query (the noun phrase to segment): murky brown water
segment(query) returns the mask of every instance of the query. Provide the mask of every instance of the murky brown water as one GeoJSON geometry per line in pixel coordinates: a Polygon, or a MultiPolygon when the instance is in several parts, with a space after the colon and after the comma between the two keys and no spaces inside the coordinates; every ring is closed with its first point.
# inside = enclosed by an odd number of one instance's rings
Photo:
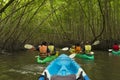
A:
{"type": "MultiPolygon", "coordinates": [[[[7,55],[0,55],[0,64],[1,62],[0,69],[0,80],[38,80],[39,75],[40,75],[45,68],[49,63],[45,64],[37,64],[36,61],[35,56],[37,56],[37,52],[32,52],[26,51],[28,52],[19,52],[18,54],[6,56],[7,55]]],[[[120,80],[120,56],[110,56],[109,57],[108,52],[96,51],[95,54],[95,60],[91,61],[92,60],[75,59],[81,66],[87,74],[91,79],[92,80],[120,80]]]]}

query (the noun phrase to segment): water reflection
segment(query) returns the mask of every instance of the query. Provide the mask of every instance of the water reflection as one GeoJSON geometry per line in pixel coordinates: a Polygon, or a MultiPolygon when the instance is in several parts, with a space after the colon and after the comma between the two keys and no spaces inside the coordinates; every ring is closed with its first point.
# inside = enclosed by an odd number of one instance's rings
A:
{"type": "MultiPolygon", "coordinates": [[[[37,56],[37,53],[29,52],[21,52],[20,54],[7,56],[5,55],[0,55],[0,64],[1,62],[0,71],[0,80],[8,80],[6,79],[13,80],[37,80],[39,76],[49,63],[45,64],[38,64],[37,65],[35,56],[37,56]]],[[[114,55],[109,56],[109,52],[96,51],[95,54],[95,60],[91,60],[77,59],[75,57],[75,59],[80,65],[88,75],[91,79],[92,80],[120,80],[119,75],[120,77],[120,56],[112,56],[114,55]]]]}

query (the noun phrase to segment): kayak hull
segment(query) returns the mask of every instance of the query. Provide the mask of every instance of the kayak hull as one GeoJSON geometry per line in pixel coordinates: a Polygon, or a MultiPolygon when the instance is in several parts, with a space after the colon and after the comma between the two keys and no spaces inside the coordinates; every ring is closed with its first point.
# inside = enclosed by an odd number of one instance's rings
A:
{"type": "Polygon", "coordinates": [[[120,50],[118,51],[116,51],[112,50],[112,54],[115,55],[120,55],[120,50]]]}
{"type": "Polygon", "coordinates": [[[83,54],[79,53],[78,55],[77,53],[75,57],[78,58],[91,60],[94,60],[94,54],[91,55],[87,54],[83,54]]]}
{"type": "Polygon", "coordinates": [[[44,78],[40,76],[38,80],[45,80],[46,77],[48,80],[70,80],[72,79],[70,78],[75,78],[71,80],[74,80],[75,80],[79,78],[84,78],[84,80],[90,80],[90,79],[86,74],[79,64],[72,59],[67,56],[68,55],[63,54],[61,55],[50,63],[44,71],[43,70],[42,76],[44,76],[44,78]]]}
{"type": "Polygon", "coordinates": [[[57,58],[57,55],[52,55],[50,56],[49,56],[43,59],[41,59],[39,55],[37,58],[37,63],[42,64],[49,62],[50,62],[56,58],[57,58]]]}

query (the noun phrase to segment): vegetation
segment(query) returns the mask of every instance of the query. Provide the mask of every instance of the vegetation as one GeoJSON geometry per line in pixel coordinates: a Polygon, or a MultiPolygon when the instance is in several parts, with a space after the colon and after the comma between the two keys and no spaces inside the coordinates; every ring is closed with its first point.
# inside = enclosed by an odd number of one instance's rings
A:
{"type": "Polygon", "coordinates": [[[118,37],[120,33],[120,16],[120,7],[120,1],[118,0],[0,0],[0,43],[1,43],[0,47],[1,49],[10,50],[12,51],[21,49],[25,43],[35,44],[39,44],[40,42],[44,40],[49,42],[53,42],[56,44],[61,44],[64,42],[77,42],[89,40],[89,41],[93,42],[96,40],[102,40],[100,41],[107,40],[120,40],[120,37],[118,37]]]}

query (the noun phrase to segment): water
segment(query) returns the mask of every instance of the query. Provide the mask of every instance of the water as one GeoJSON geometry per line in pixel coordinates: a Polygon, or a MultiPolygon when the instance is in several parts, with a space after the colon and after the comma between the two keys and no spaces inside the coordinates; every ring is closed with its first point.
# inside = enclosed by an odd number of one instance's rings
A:
{"type": "Polygon", "coordinates": [[[44,69],[46,65],[41,65],[36,63],[35,55],[38,55],[34,52],[29,52],[29,51],[27,52],[21,52],[17,54],[8,56],[4,55],[0,55],[0,64],[1,62],[0,71],[0,80],[37,80],[39,76],[42,72],[44,69]]]}
{"type": "Polygon", "coordinates": [[[109,57],[108,52],[94,52],[96,53],[95,56],[95,60],[94,61],[82,60],[80,61],[79,59],[79,62],[84,69],[88,75],[92,80],[120,80],[120,56],[110,56],[109,57]]]}
{"type": "MultiPolygon", "coordinates": [[[[37,64],[36,61],[35,55],[36,57],[38,53],[33,51],[32,52],[28,51],[26,52],[20,52],[17,54],[7,56],[5,55],[0,55],[0,64],[1,62],[0,71],[0,80],[38,80],[38,78],[42,72],[46,67],[49,63],[45,64],[37,64]]],[[[81,66],[91,79],[92,80],[120,80],[120,56],[110,56],[109,57],[108,52],[96,51],[95,54],[95,60],[87,60],[79,59],[75,59],[81,66]]]]}

